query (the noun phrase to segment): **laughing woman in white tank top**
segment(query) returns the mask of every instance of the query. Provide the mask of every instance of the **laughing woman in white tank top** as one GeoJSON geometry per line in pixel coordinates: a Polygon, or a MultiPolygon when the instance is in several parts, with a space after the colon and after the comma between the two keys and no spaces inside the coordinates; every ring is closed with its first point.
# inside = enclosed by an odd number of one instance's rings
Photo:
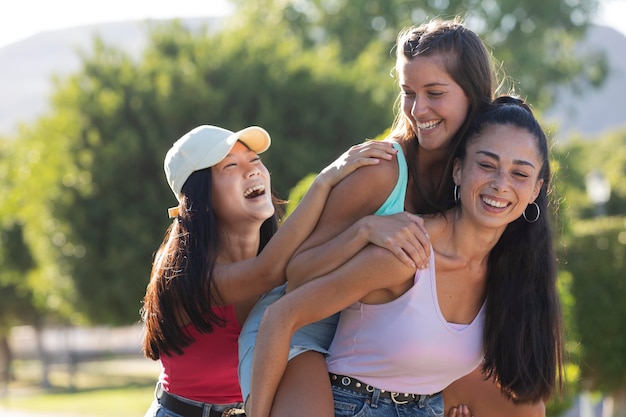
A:
{"type": "MultiPolygon", "coordinates": [[[[341,311],[339,324],[326,361],[332,385],[336,416],[441,416],[444,412],[441,390],[480,365],[485,374],[496,379],[502,393],[515,403],[536,403],[549,397],[559,384],[561,375],[561,334],[555,260],[550,229],[547,194],[551,180],[546,137],[531,111],[521,100],[502,96],[476,118],[455,156],[453,172],[455,205],[447,211],[424,217],[424,223],[431,240],[432,254],[428,267],[416,273],[384,249],[368,246],[344,265],[291,291],[267,308],[260,326],[254,355],[253,376],[262,368],[267,384],[253,384],[247,408],[249,417],[269,417],[276,386],[271,382],[281,378],[287,361],[290,337],[302,326],[341,311]]],[[[373,169],[364,168],[345,180],[333,190],[347,200],[354,197],[356,183],[375,185],[375,175],[389,175],[390,170],[402,182],[399,165],[387,164],[373,169]]]]}

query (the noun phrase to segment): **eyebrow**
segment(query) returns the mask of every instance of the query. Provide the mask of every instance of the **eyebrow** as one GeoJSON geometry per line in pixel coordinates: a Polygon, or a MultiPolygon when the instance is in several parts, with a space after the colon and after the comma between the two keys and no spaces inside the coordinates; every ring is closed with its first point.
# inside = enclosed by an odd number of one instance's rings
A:
{"type": "MultiPolygon", "coordinates": [[[[424,88],[441,87],[447,87],[451,84],[450,83],[442,82],[432,82],[421,86],[420,87],[420,88],[424,88]]],[[[408,85],[404,84],[400,84],[401,87],[406,88],[412,88],[408,85]]]]}
{"type": "MultiPolygon", "coordinates": [[[[496,154],[492,152],[484,150],[480,150],[476,152],[478,154],[482,154],[495,159],[499,161],[500,157],[496,154]]],[[[535,167],[531,162],[524,160],[520,160],[518,159],[513,161],[514,164],[519,165],[529,166],[535,169],[535,167]]]]}

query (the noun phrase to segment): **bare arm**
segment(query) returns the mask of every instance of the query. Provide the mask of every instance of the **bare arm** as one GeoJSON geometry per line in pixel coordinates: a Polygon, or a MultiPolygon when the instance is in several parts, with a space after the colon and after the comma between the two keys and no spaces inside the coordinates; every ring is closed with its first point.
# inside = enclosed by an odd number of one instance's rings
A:
{"type": "Polygon", "coordinates": [[[334,186],[351,173],[361,167],[378,164],[382,160],[392,159],[396,152],[389,143],[372,141],[352,147],[318,175],[298,206],[276,233],[257,257],[234,263],[217,265],[215,272],[215,283],[219,289],[223,304],[237,303],[256,297],[285,282],[285,267],[290,257],[315,227],[331,190],[334,186]]]}
{"type": "Polygon", "coordinates": [[[423,219],[406,211],[392,215],[384,216],[370,215],[362,218],[330,241],[297,254],[297,258],[289,262],[286,273],[289,278],[289,286],[290,290],[316,277],[327,273],[335,269],[352,257],[370,243],[387,249],[409,267],[422,269],[427,266],[428,254],[430,247],[427,234],[423,226],[423,219]]]}
{"type": "Polygon", "coordinates": [[[454,382],[443,391],[447,417],[498,417],[502,416],[513,417],[545,417],[545,407],[543,402],[532,404],[515,405],[502,394],[493,379],[485,380],[480,369],[479,367],[471,373],[454,382]]]}
{"type": "Polygon", "coordinates": [[[276,390],[286,368],[291,337],[300,327],[329,316],[347,307],[357,301],[380,289],[391,289],[406,285],[408,281],[412,281],[415,271],[401,262],[388,250],[371,245],[361,251],[346,263],[328,274],[299,287],[281,298],[267,309],[260,325],[256,343],[253,363],[251,393],[248,403],[248,410],[253,417],[265,417],[269,415],[276,390]]]}
{"type": "Polygon", "coordinates": [[[331,191],[325,208],[315,229],[296,252],[287,267],[287,276],[290,288],[300,285],[315,276],[319,276],[336,268],[354,255],[370,242],[388,249],[408,265],[414,264],[420,266],[427,262],[430,248],[428,238],[421,219],[413,215],[401,214],[384,218],[371,216],[383,203],[394,187],[398,177],[398,168],[397,161],[383,161],[377,166],[360,169],[342,181],[331,191]]]}

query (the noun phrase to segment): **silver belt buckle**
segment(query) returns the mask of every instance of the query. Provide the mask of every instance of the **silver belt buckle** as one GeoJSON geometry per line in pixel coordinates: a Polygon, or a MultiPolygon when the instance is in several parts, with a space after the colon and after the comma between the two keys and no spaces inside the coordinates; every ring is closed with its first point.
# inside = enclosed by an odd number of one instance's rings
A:
{"type": "Polygon", "coordinates": [[[160,381],[156,385],[154,394],[155,394],[156,399],[161,399],[164,390],[160,381]]]}

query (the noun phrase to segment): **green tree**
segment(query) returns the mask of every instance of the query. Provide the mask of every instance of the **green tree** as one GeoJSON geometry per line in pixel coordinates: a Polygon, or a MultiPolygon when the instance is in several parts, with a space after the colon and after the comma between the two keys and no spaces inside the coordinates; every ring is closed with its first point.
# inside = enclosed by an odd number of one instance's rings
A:
{"type": "Polygon", "coordinates": [[[613,397],[615,402],[614,409],[616,417],[626,409],[626,338],[622,331],[626,326],[626,308],[622,300],[626,297],[626,219],[626,187],[622,184],[626,171],[626,130],[590,140],[575,138],[556,148],[555,153],[559,166],[557,180],[564,204],[560,204],[567,221],[559,247],[562,266],[571,276],[571,293],[574,300],[571,310],[574,337],[569,340],[576,347],[574,355],[578,362],[582,379],[580,384],[587,389],[600,391],[613,397]],[[587,195],[585,187],[585,178],[588,173],[597,169],[601,170],[611,185],[610,199],[606,206],[606,216],[595,217],[593,204],[587,195]]]}
{"type": "Polygon", "coordinates": [[[273,184],[282,196],[306,172],[318,171],[351,144],[362,141],[368,133],[379,132],[392,121],[391,101],[385,109],[370,90],[362,87],[373,78],[366,65],[357,68],[342,66],[332,46],[305,53],[297,39],[277,37],[247,29],[210,35],[206,32],[195,34],[176,23],[153,28],[150,34],[151,43],[138,61],[96,40],[93,53],[83,56],[83,69],[65,80],[58,80],[50,113],[19,134],[9,165],[14,184],[6,203],[24,225],[25,239],[36,261],[37,294],[72,322],[124,323],[136,321],[149,275],[152,257],[169,222],[165,210],[176,202],[165,182],[162,166],[164,155],[175,139],[199,124],[215,124],[236,130],[255,123],[269,129],[274,145],[263,157],[273,174],[273,184]]]}
{"type": "MultiPolygon", "coordinates": [[[[493,48],[495,57],[504,64],[506,71],[518,84],[518,93],[525,97],[538,108],[546,108],[551,104],[557,84],[581,89],[591,85],[597,86],[605,78],[607,66],[603,55],[597,51],[580,51],[577,41],[581,38],[597,11],[599,0],[562,0],[546,1],[536,0],[521,2],[512,0],[490,1],[466,0],[430,0],[423,2],[403,0],[232,0],[238,6],[237,17],[244,24],[266,22],[306,40],[308,47],[332,43],[340,44],[342,57],[350,62],[366,50],[369,43],[375,41],[384,43],[389,51],[398,31],[407,26],[422,23],[434,17],[450,18],[456,16],[465,18],[467,25],[481,36],[485,42],[493,48]]],[[[389,66],[381,55],[382,65],[389,66]]]]}
{"type": "Polygon", "coordinates": [[[584,386],[614,396],[616,416],[621,416],[626,404],[626,339],[622,331],[626,328],[626,305],[623,301],[626,297],[626,231],[626,216],[577,221],[574,226],[572,235],[565,242],[565,252],[567,259],[567,267],[574,275],[572,293],[576,300],[574,308],[575,320],[581,343],[580,365],[584,386]]]}

